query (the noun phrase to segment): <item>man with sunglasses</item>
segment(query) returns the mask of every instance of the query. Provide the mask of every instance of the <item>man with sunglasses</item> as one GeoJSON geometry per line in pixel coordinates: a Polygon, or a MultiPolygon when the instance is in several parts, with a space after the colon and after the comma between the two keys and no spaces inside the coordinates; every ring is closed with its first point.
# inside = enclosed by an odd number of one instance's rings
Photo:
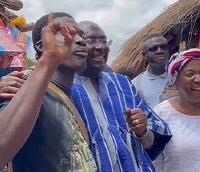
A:
{"type": "Polygon", "coordinates": [[[167,41],[162,35],[158,34],[151,34],[153,35],[149,35],[145,40],[144,38],[142,54],[144,59],[145,59],[148,64],[146,71],[145,71],[132,80],[132,82],[135,86],[137,90],[140,94],[146,101],[148,105],[152,108],[160,102],[160,97],[162,94],[165,86],[168,80],[167,75],[166,69],[165,68],[169,58],[169,54],[168,43],[167,41]]]}
{"type": "Polygon", "coordinates": [[[125,171],[136,172],[146,172],[155,171],[155,170],[144,148],[147,149],[152,159],[162,150],[165,144],[171,138],[167,125],[151,111],[141,97],[136,92],[135,88],[127,77],[116,73],[103,71],[107,61],[108,57],[110,41],[108,41],[103,29],[95,23],[90,21],[84,21],[79,23],[79,27],[83,30],[88,49],[87,66],[85,70],[81,72],[79,72],[75,79],[72,91],[72,95],[73,101],[86,126],[89,133],[90,144],[89,145],[97,162],[98,169],[103,172],[121,172],[125,171]]]}

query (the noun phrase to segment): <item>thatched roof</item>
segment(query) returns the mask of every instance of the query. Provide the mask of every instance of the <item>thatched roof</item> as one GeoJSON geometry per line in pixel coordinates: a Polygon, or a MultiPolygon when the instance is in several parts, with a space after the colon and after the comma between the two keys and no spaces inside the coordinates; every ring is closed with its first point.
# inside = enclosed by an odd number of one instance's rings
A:
{"type": "Polygon", "coordinates": [[[170,52],[171,54],[178,51],[178,46],[180,42],[185,41],[187,48],[196,47],[198,39],[195,39],[195,37],[199,36],[200,26],[200,0],[179,0],[170,6],[156,18],[132,36],[123,44],[117,57],[111,65],[113,70],[120,73],[127,75],[131,78],[133,78],[146,69],[146,61],[143,60],[141,52],[142,44],[144,38],[149,35],[153,33],[159,33],[165,36],[169,42],[170,48],[170,52]]]}

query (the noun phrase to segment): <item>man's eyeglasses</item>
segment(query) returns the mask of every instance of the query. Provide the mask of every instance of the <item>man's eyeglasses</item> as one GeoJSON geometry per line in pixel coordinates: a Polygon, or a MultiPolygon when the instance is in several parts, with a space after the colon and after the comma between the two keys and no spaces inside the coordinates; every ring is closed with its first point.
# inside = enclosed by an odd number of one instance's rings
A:
{"type": "Polygon", "coordinates": [[[168,44],[164,44],[160,45],[157,45],[152,47],[147,50],[151,52],[156,52],[158,49],[159,47],[162,51],[167,50],[168,50],[169,46],[168,44]]]}
{"type": "Polygon", "coordinates": [[[111,39],[107,40],[106,38],[99,38],[101,39],[93,38],[86,38],[85,40],[88,45],[95,45],[100,44],[104,45],[109,46],[111,45],[112,41],[111,39]]]}

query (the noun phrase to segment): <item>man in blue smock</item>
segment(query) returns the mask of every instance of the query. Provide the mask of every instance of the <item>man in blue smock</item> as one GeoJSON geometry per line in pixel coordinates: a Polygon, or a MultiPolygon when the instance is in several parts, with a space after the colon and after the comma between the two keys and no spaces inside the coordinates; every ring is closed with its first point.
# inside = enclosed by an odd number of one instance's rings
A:
{"type": "Polygon", "coordinates": [[[153,160],[156,157],[171,137],[167,125],[158,117],[157,117],[140,96],[128,78],[122,75],[110,72],[102,72],[107,61],[109,50],[109,43],[103,30],[95,23],[88,21],[79,22],[79,26],[84,32],[88,50],[87,67],[84,71],[78,74],[75,79],[72,91],[72,95],[74,103],[82,118],[88,130],[90,138],[90,147],[97,162],[99,170],[103,172],[116,172],[125,171],[130,172],[141,171],[146,172],[151,171],[155,171],[150,159],[145,150],[146,149],[153,160]]]}

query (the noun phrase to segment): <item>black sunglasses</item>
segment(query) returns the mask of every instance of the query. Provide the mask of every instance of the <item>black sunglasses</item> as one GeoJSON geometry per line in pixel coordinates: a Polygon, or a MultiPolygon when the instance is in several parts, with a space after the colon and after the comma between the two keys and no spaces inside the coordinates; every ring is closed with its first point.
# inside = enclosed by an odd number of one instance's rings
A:
{"type": "Polygon", "coordinates": [[[162,45],[157,45],[152,47],[147,50],[151,52],[156,52],[158,49],[159,47],[162,51],[167,50],[168,50],[169,46],[168,44],[160,44],[162,45]]]}

